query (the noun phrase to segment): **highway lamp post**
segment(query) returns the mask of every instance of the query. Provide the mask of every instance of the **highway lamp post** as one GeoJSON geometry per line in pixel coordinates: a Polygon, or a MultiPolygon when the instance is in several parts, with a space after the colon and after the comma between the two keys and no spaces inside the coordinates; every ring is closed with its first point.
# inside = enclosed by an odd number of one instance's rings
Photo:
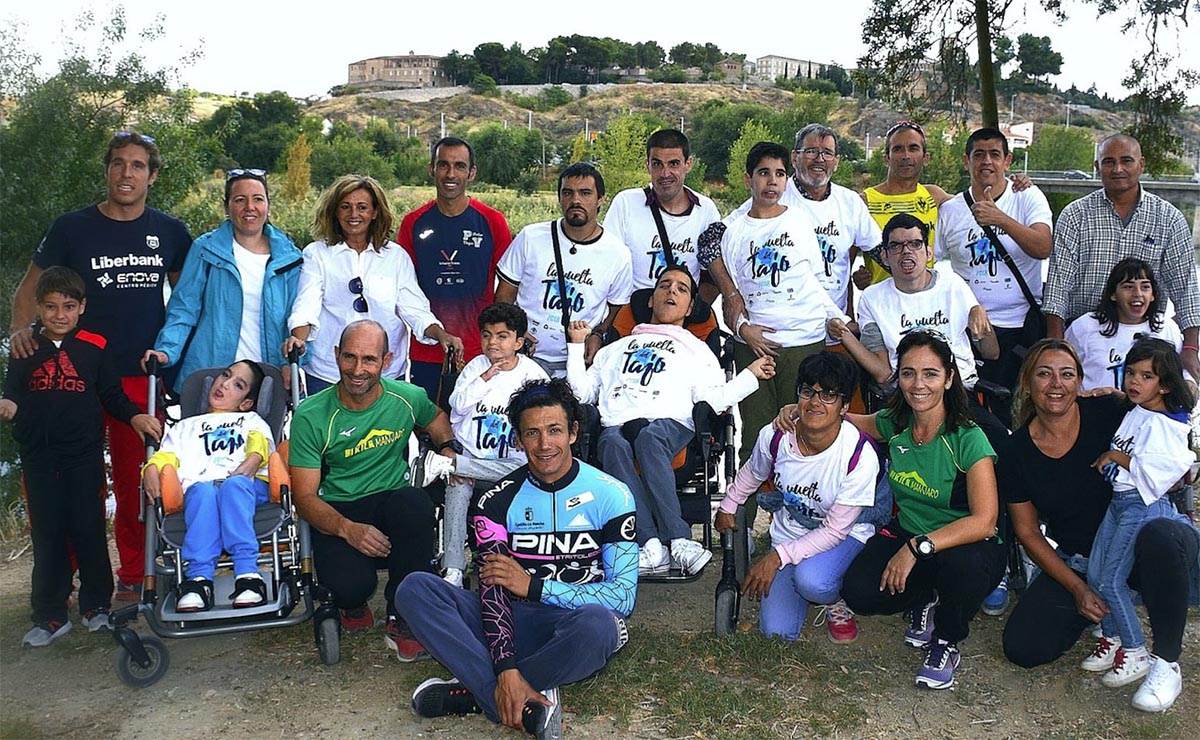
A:
{"type": "Polygon", "coordinates": [[[1010,102],[1010,128],[1014,124],[1015,114],[1015,102],[1017,98],[1017,94],[1012,94],[1010,102]]]}

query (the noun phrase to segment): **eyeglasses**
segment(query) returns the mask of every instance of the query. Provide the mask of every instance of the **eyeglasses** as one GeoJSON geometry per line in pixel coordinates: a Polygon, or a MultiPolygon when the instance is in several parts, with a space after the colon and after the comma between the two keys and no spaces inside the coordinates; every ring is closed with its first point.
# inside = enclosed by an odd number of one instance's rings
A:
{"type": "Polygon", "coordinates": [[[148,135],[130,131],[120,131],[115,133],[113,138],[118,140],[131,139],[136,139],[149,144],[155,144],[156,140],[152,137],[148,135]]]}
{"type": "Polygon", "coordinates": [[[810,147],[806,147],[799,150],[800,153],[809,158],[814,159],[831,159],[837,156],[836,152],[826,148],[810,147]]]}
{"type": "Polygon", "coordinates": [[[363,282],[361,277],[355,277],[349,281],[348,288],[351,293],[358,294],[353,303],[353,307],[356,312],[363,313],[367,313],[369,309],[367,302],[363,293],[363,282]]]}
{"type": "Polygon", "coordinates": [[[924,139],[925,133],[920,125],[912,121],[901,121],[889,128],[885,135],[885,140],[890,138],[892,135],[901,130],[911,130],[917,133],[924,139]]]}
{"type": "Polygon", "coordinates": [[[840,393],[829,389],[817,389],[804,383],[798,390],[798,395],[799,399],[807,401],[817,396],[821,403],[828,405],[832,405],[840,399],[847,397],[847,394],[840,393]]]}
{"type": "Polygon", "coordinates": [[[267,175],[267,171],[263,169],[252,168],[248,169],[242,168],[234,168],[226,171],[226,180],[228,181],[239,178],[246,177],[250,177],[259,179],[263,179],[267,175]]]}
{"type": "Polygon", "coordinates": [[[886,243],[885,248],[890,254],[897,254],[905,252],[919,252],[926,247],[926,241],[919,239],[914,240],[900,241],[890,241],[886,243]]]}

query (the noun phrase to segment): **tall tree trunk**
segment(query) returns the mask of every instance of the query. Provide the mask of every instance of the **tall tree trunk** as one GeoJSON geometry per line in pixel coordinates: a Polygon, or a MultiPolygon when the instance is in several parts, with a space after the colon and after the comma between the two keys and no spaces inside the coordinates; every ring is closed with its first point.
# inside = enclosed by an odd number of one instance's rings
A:
{"type": "Polygon", "coordinates": [[[999,128],[999,123],[994,72],[990,25],[989,4],[988,0],[974,0],[978,48],[982,123],[984,127],[999,128]]]}

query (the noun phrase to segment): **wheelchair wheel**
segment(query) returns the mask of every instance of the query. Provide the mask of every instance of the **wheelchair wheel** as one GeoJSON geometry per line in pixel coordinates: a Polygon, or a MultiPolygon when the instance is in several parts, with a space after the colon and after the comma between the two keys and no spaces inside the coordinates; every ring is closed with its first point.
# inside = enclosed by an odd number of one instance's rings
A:
{"type": "Polygon", "coordinates": [[[322,620],[317,627],[316,634],[317,648],[322,663],[326,665],[334,665],[340,661],[340,632],[338,619],[335,617],[322,620]]]}
{"type": "Polygon", "coordinates": [[[737,592],[733,590],[722,590],[716,597],[714,630],[717,637],[726,637],[736,632],[736,606],[737,592]]]}
{"type": "Polygon", "coordinates": [[[134,688],[146,688],[160,680],[169,667],[169,654],[163,641],[156,637],[148,636],[141,638],[141,644],[149,659],[149,665],[141,666],[124,645],[117,650],[115,661],[116,672],[123,683],[134,688]]]}

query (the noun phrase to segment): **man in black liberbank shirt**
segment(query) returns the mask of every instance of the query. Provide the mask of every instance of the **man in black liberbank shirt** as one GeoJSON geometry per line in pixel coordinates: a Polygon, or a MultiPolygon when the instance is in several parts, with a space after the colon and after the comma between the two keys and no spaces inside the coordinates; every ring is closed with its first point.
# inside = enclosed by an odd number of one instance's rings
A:
{"type": "MultiPolygon", "coordinates": [[[[134,132],[122,131],[112,137],[104,155],[107,196],[104,202],[62,215],[49,228],[13,298],[10,338],[13,358],[27,358],[34,350],[30,327],[36,313],[35,286],[44,269],[57,265],[72,268],[87,284],[88,308],[80,318],[80,328],[105,337],[125,393],[145,410],[148,382],[138,363],[144,350],[152,345],[165,319],[164,281],[176,282],[192,240],[186,226],[180,221],[146,205],[147,194],[162,164],[154,139],[134,132]]],[[[143,575],[143,525],[138,522],[139,471],[144,455],[141,438],[131,428],[106,414],[117,510],[114,531],[120,558],[117,599],[136,599],[143,575]]]]}

